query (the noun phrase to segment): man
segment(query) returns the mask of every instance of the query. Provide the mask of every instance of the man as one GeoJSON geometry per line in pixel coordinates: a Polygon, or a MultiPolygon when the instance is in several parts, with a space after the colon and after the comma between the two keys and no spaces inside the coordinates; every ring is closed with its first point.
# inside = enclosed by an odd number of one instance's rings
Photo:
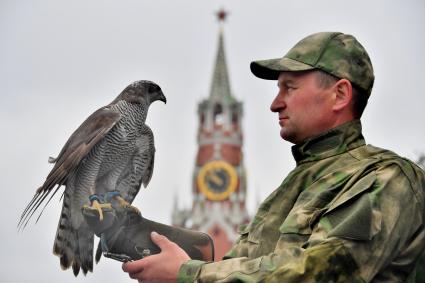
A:
{"type": "Polygon", "coordinates": [[[282,58],[252,62],[251,71],[259,78],[277,80],[279,89],[270,110],[278,114],[281,138],[295,144],[291,150],[296,161],[296,166],[279,187],[262,203],[250,224],[241,231],[241,236],[222,262],[208,263],[190,259],[183,250],[163,236],[153,233],[151,238],[161,249],[161,253],[133,262],[123,264],[123,270],[140,282],[407,282],[414,279],[415,264],[425,245],[424,204],[425,173],[413,163],[389,151],[365,144],[361,131],[360,119],[371,92],[374,80],[373,68],[368,55],[363,47],[353,36],[335,32],[323,32],[308,36],[299,42],[282,58]]]}

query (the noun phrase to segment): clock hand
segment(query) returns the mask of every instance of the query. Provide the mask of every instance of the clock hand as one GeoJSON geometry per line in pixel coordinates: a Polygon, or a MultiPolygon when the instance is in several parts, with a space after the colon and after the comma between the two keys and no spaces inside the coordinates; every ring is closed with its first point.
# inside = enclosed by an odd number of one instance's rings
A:
{"type": "Polygon", "coordinates": [[[218,176],[219,175],[215,172],[208,172],[207,178],[216,185],[218,186],[222,186],[224,184],[224,180],[218,176]]]}

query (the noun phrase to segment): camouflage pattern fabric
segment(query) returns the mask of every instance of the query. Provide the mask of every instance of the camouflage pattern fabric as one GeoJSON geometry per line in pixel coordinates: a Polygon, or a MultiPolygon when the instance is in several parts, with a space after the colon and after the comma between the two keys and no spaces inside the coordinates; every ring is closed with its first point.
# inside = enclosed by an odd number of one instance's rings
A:
{"type": "Polygon", "coordinates": [[[365,144],[361,131],[360,120],[355,120],[331,130],[292,148],[297,165],[278,188],[261,204],[256,215],[247,227],[242,227],[239,239],[223,261],[212,263],[189,261],[182,266],[179,273],[179,282],[382,282],[413,282],[416,261],[425,246],[424,213],[424,202],[425,172],[409,160],[400,157],[393,152],[365,144]]]}
{"type": "Polygon", "coordinates": [[[368,54],[364,48],[357,40],[354,36],[337,32],[320,32],[308,36],[297,43],[286,55],[281,58],[255,61],[250,64],[252,73],[258,77],[264,79],[277,80],[281,71],[303,71],[319,69],[336,77],[348,79],[351,83],[363,90],[369,96],[373,87],[374,79],[374,74],[372,64],[368,54]]]}

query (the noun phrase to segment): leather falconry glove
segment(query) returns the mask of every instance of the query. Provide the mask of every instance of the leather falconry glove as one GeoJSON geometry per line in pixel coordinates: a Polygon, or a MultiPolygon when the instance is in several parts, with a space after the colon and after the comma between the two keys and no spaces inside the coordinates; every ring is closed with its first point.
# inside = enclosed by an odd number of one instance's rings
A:
{"type": "Polygon", "coordinates": [[[99,219],[99,211],[84,207],[82,210],[85,220],[90,228],[100,239],[100,249],[96,254],[96,260],[99,260],[101,253],[105,256],[124,262],[140,259],[146,256],[159,253],[160,251],[159,247],[152,242],[150,237],[152,230],[163,235],[181,247],[191,258],[206,261],[214,261],[214,247],[213,242],[208,234],[177,227],[170,226],[147,219],[130,207],[108,208],[102,208],[104,218],[101,222],[99,219]]]}

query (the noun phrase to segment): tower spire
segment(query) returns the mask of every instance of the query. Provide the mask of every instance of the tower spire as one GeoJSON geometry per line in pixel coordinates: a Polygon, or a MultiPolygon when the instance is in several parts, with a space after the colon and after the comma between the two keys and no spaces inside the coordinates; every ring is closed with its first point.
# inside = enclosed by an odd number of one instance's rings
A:
{"type": "MultiPolygon", "coordinates": [[[[221,25],[219,32],[218,48],[213,75],[210,92],[210,99],[216,101],[230,102],[234,100],[231,94],[230,82],[228,74],[226,59],[225,57],[223,29],[221,25]]],[[[217,16],[220,23],[224,22],[228,13],[222,9],[217,12],[217,16]]]]}

